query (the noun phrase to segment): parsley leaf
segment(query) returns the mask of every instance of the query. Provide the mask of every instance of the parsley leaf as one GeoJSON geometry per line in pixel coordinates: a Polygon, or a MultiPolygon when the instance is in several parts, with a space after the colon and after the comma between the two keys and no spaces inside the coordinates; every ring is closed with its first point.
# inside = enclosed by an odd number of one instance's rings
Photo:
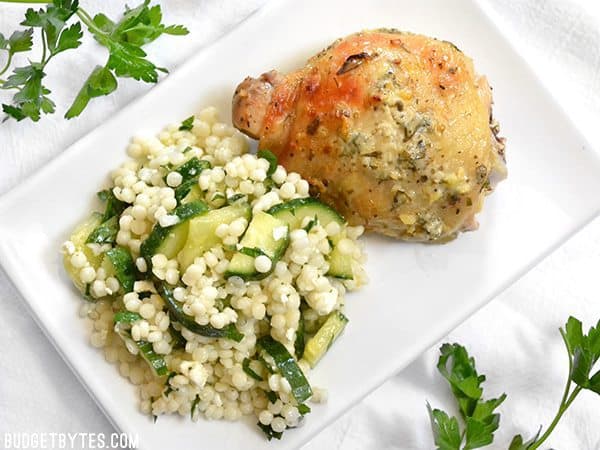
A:
{"type": "Polygon", "coordinates": [[[32,47],[33,43],[33,30],[34,29],[30,28],[22,31],[16,31],[12,33],[10,37],[6,41],[0,33],[0,48],[4,49],[8,47],[9,55],[21,52],[29,51],[32,47]],[[4,47],[2,44],[3,39],[5,42],[4,47]]]}
{"type": "Polygon", "coordinates": [[[51,57],[65,50],[78,47],[81,44],[80,39],[82,35],[81,30],[81,25],[76,26],[78,22],[68,29],[64,37],[62,32],[67,22],[78,10],[78,1],[60,0],[54,0],[54,2],[48,5],[45,9],[41,9],[37,11],[32,8],[28,9],[25,14],[25,19],[21,25],[37,28],[41,28],[45,43],[50,51],[51,57]]]}
{"type": "MultiPolygon", "coordinates": [[[[498,429],[500,420],[500,414],[491,414],[480,420],[478,420],[472,417],[467,417],[466,422],[466,440],[464,450],[468,450],[483,447],[492,443],[494,438],[493,433],[498,429]]],[[[505,396],[504,396],[497,400],[501,403],[504,400],[505,396]]]]}
{"type": "Polygon", "coordinates": [[[587,334],[583,334],[582,323],[577,319],[571,316],[567,322],[563,334],[570,357],[572,360],[572,366],[570,374],[572,381],[582,388],[591,390],[600,394],[600,369],[593,376],[591,373],[593,367],[600,357],[600,320],[595,327],[591,327],[587,334]]]}
{"type": "Polygon", "coordinates": [[[427,408],[429,412],[436,450],[459,450],[461,445],[462,439],[459,427],[458,420],[454,417],[449,417],[445,412],[438,409],[432,409],[428,403],[427,408]]]}
{"type": "Polygon", "coordinates": [[[482,392],[481,384],[485,381],[485,376],[477,373],[474,359],[470,358],[465,348],[457,344],[444,344],[440,349],[441,354],[437,366],[438,370],[450,384],[453,393],[457,400],[462,417],[465,418],[472,415],[479,399],[481,398],[482,392]]]}
{"type": "MultiPolygon", "coordinates": [[[[85,13],[79,15],[97,42],[108,49],[109,55],[107,63],[104,67],[96,67],[80,91],[73,104],[64,117],[71,118],[80,114],[92,98],[111,94],[117,87],[116,77],[125,77],[150,83],[157,83],[159,76],[159,72],[168,72],[165,68],[159,67],[147,59],[147,53],[140,47],[153,41],[164,33],[170,34],[171,28],[162,24],[162,13],[159,5],[149,7],[149,0],[144,0],[140,5],[132,9],[127,7],[120,21],[115,22],[102,13],[96,14],[92,19],[85,13]]],[[[177,26],[180,34],[187,34],[188,30],[181,26],[177,26]]]]}
{"type": "Polygon", "coordinates": [[[506,398],[506,394],[502,394],[499,398],[478,402],[473,412],[472,416],[466,418],[466,440],[464,449],[467,450],[482,447],[493,443],[493,434],[498,429],[500,421],[500,414],[494,412],[506,398]]]}
{"type": "Polygon", "coordinates": [[[594,392],[598,394],[600,394],[600,370],[599,370],[590,378],[589,385],[589,389],[594,392]]]}
{"type": "Polygon", "coordinates": [[[165,34],[174,35],[186,35],[190,32],[187,28],[182,25],[171,25],[166,27],[165,27],[163,31],[165,34]]]}
{"type": "Polygon", "coordinates": [[[113,70],[118,77],[128,77],[150,83],[156,83],[158,80],[158,71],[167,72],[166,69],[158,67],[144,57],[148,55],[140,48],[125,42],[106,40],[103,44],[109,49],[110,55],[106,66],[113,70]]]}
{"type": "Polygon", "coordinates": [[[53,55],[55,55],[66,50],[71,49],[78,48],[81,44],[81,39],[83,35],[81,28],[81,24],[77,22],[63,31],[62,31],[58,38],[57,42],[53,46],[51,49],[53,55]]]}
{"type": "Polygon", "coordinates": [[[116,78],[108,68],[97,65],[88,78],[79,92],[73,103],[64,116],[69,119],[79,115],[85,108],[93,97],[94,98],[108,95],[116,90],[118,85],[116,78]]]}
{"type": "MultiPolygon", "coordinates": [[[[113,70],[118,77],[130,77],[135,79],[155,83],[158,79],[158,71],[166,72],[166,69],[158,67],[145,58],[146,54],[140,47],[158,38],[168,27],[162,24],[162,14],[160,6],[149,7],[149,0],[145,0],[142,4],[132,9],[127,8],[119,23],[115,23],[103,14],[99,14],[94,17],[88,27],[98,42],[109,50],[109,60],[106,66],[113,70]]],[[[182,26],[183,34],[187,34],[188,30],[182,26]]]]}
{"type": "Polygon", "coordinates": [[[466,349],[458,344],[444,344],[440,349],[440,355],[437,366],[438,370],[447,381],[458,404],[460,413],[465,423],[465,432],[461,433],[457,417],[449,417],[445,412],[438,410],[433,410],[428,406],[434,437],[434,441],[440,450],[461,449],[461,445],[464,439],[463,450],[469,450],[486,446],[493,442],[494,432],[498,429],[500,421],[500,414],[494,412],[507,397],[504,393],[498,398],[487,400],[482,399],[483,390],[482,385],[486,377],[477,373],[474,358],[470,357],[466,349]]]}
{"type": "Polygon", "coordinates": [[[531,439],[524,443],[521,435],[516,435],[511,442],[508,450],[528,450],[538,439],[541,432],[541,425],[535,436],[531,439]]]}
{"type": "Polygon", "coordinates": [[[190,33],[185,27],[178,25],[165,26],[162,22],[162,12],[160,6],[156,5],[149,8],[149,0],[145,0],[142,4],[135,8],[127,10],[122,19],[115,28],[114,32],[122,41],[127,42],[133,45],[140,46],[153,41],[164,33],[168,34],[183,35],[190,33]]]}
{"type": "Polygon", "coordinates": [[[3,89],[16,88],[17,92],[13,97],[13,105],[2,104],[3,111],[8,115],[14,118],[18,121],[28,118],[34,121],[38,121],[40,117],[41,112],[48,113],[54,112],[55,105],[48,95],[51,91],[42,84],[42,80],[45,75],[42,64],[37,63],[33,63],[28,66],[15,68],[13,72],[2,86],[3,89]]]}

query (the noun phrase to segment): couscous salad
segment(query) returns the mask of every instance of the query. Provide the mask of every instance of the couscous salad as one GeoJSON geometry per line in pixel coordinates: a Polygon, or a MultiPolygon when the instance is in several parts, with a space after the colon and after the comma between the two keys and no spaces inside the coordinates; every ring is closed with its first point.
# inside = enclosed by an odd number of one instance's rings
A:
{"type": "Polygon", "coordinates": [[[217,120],[217,110],[209,107],[182,122],[165,127],[156,137],[134,137],[127,149],[129,159],[111,173],[111,185],[97,194],[103,205],[75,229],[62,248],[65,269],[85,300],[80,314],[91,322],[91,345],[102,348],[107,361],[116,365],[120,373],[138,387],[141,412],[156,417],[172,413],[197,418],[234,420],[253,415],[268,438],[280,438],[285,429],[299,426],[313,403],[325,402],[328,391],[311,384],[309,373],[349,322],[343,312],[346,291],[355,290],[366,282],[363,247],[358,240],[364,228],[348,226],[343,217],[330,207],[309,195],[309,183],[294,172],[287,173],[268,149],[250,154],[247,139],[230,126],[217,120]]]}

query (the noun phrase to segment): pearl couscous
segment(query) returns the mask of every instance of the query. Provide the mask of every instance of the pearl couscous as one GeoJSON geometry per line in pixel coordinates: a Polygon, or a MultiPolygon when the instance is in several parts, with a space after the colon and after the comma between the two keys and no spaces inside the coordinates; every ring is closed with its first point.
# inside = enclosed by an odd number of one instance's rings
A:
{"type": "Polygon", "coordinates": [[[309,196],[309,184],[296,173],[288,173],[267,150],[249,154],[247,139],[228,125],[217,121],[217,109],[210,107],[180,124],[169,125],[155,137],[135,137],[126,149],[130,158],[111,174],[112,186],[98,194],[104,205],[104,213],[95,213],[78,227],[63,246],[65,268],[86,300],[80,314],[92,321],[91,344],[103,350],[105,358],[138,388],[141,412],[153,416],[175,413],[193,418],[236,420],[252,414],[268,438],[280,438],[284,429],[297,427],[311,408],[304,402],[326,402],[327,392],[308,383],[309,372],[348,322],[343,312],[345,291],[356,289],[367,280],[362,266],[365,257],[358,239],[363,232],[362,227],[349,227],[337,212],[309,196]]]}

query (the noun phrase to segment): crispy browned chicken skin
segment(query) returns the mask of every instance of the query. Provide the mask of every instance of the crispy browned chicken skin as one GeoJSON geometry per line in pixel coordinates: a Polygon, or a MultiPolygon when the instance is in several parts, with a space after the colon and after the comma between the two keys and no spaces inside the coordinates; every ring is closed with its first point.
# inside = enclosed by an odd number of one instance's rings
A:
{"type": "Polygon", "coordinates": [[[369,230],[406,240],[441,241],[453,238],[459,231],[476,229],[475,214],[481,209],[484,199],[496,183],[506,176],[503,139],[497,138],[497,127],[491,120],[491,90],[485,78],[476,74],[471,60],[452,44],[423,36],[391,30],[359,32],[337,41],[309,60],[304,68],[284,76],[272,70],[258,78],[247,78],[237,87],[233,100],[234,125],[250,136],[260,139],[259,148],[272,150],[288,170],[298,172],[309,181],[314,191],[325,201],[333,205],[353,224],[362,224],[369,230]]]}

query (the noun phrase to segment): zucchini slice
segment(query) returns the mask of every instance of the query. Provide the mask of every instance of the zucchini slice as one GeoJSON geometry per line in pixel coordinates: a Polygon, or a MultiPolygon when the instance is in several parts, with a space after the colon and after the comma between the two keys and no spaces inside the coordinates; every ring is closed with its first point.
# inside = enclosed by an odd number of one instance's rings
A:
{"type": "MultiPolygon", "coordinates": [[[[75,251],[79,251],[83,253],[92,267],[97,270],[101,266],[103,255],[95,255],[91,249],[86,244],[88,237],[102,222],[102,214],[98,213],[93,213],[90,217],[75,228],[69,239],[74,245],[75,251]]],[[[63,264],[67,273],[76,287],[84,294],[86,290],[85,284],[81,282],[79,275],[80,269],[75,268],[71,263],[71,255],[65,254],[63,258],[63,264]]]]}
{"type": "Polygon", "coordinates": [[[103,266],[105,263],[109,268],[106,274],[111,274],[113,273],[118,280],[124,293],[132,292],[135,280],[135,265],[132,257],[128,250],[122,247],[114,247],[106,252],[105,257],[106,263],[103,260],[103,266]]]}
{"type": "Polygon", "coordinates": [[[181,201],[182,204],[189,203],[194,201],[203,199],[202,191],[201,191],[199,186],[196,183],[195,185],[191,187],[191,188],[187,194],[181,201]]]}
{"type": "Polygon", "coordinates": [[[137,344],[139,350],[142,357],[148,364],[154,372],[156,376],[163,376],[167,375],[168,371],[167,364],[162,356],[154,352],[152,343],[145,341],[139,341],[135,343],[137,344]]]}
{"type": "Polygon", "coordinates": [[[342,255],[339,251],[338,247],[335,244],[333,248],[328,256],[329,268],[327,275],[335,277],[340,279],[353,280],[352,258],[347,255],[342,255]]]}
{"type": "Polygon", "coordinates": [[[291,229],[296,229],[301,227],[302,222],[305,217],[316,218],[321,225],[325,227],[331,222],[337,222],[340,226],[346,224],[345,220],[339,213],[329,206],[312,197],[308,197],[290,200],[272,207],[266,212],[287,223],[291,229]]]}
{"type": "Polygon", "coordinates": [[[105,222],[112,217],[116,216],[120,216],[123,211],[127,208],[128,204],[124,202],[117,199],[113,193],[112,189],[106,189],[108,190],[101,191],[96,194],[101,201],[106,202],[105,211],[102,218],[102,222],[105,222]]]}
{"type": "Polygon", "coordinates": [[[311,366],[313,368],[323,356],[342,332],[348,322],[348,318],[338,311],[335,311],[330,314],[326,321],[312,338],[310,338],[306,344],[303,355],[303,357],[311,366]]]}
{"type": "MultiPolygon", "coordinates": [[[[309,232],[316,220],[321,226],[326,227],[329,223],[334,222],[338,223],[341,227],[345,225],[345,219],[332,208],[316,199],[310,197],[295,199],[271,207],[267,212],[275,217],[288,223],[291,229],[295,229],[300,228],[305,217],[313,218],[307,227],[309,232]]],[[[345,232],[342,232],[332,240],[333,247],[328,259],[330,266],[327,275],[343,279],[353,279],[352,259],[340,253],[335,245],[345,236],[345,232]]]]}
{"type": "Polygon", "coordinates": [[[261,253],[276,261],[283,255],[289,243],[289,228],[286,223],[264,212],[257,212],[253,217],[240,243],[243,248],[254,249],[258,249],[257,253],[261,253]]]}
{"type": "Polygon", "coordinates": [[[107,220],[103,222],[91,232],[86,240],[86,243],[105,244],[115,244],[117,234],[119,229],[118,216],[113,216],[107,220]]]}
{"type": "Polygon", "coordinates": [[[241,248],[232,258],[229,264],[227,271],[226,276],[238,276],[247,280],[252,279],[254,280],[266,277],[271,271],[264,273],[258,272],[255,268],[255,258],[260,255],[265,255],[271,259],[273,269],[275,264],[281,257],[284,253],[289,243],[289,226],[283,221],[264,212],[258,212],[252,219],[243,237],[240,242],[241,248]]]}
{"type": "Polygon", "coordinates": [[[187,239],[189,227],[189,222],[186,222],[178,224],[170,229],[161,244],[156,248],[156,253],[164,254],[169,259],[174,258],[183,247],[187,239]]]}
{"type": "Polygon", "coordinates": [[[213,247],[221,244],[221,240],[216,234],[216,228],[223,223],[228,224],[240,217],[244,217],[249,220],[251,216],[251,210],[249,205],[244,202],[237,202],[231,205],[210,211],[203,215],[193,218],[189,223],[186,241],[177,258],[180,265],[180,270],[182,273],[193,263],[195,258],[201,256],[213,247]]]}
{"type": "Polygon", "coordinates": [[[257,342],[257,346],[266,352],[274,361],[277,368],[281,375],[287,379],[292,389],[292,394],[299,404],[310,398],[312,394],[312,390],[308,381],[292,355],[288,351],[283,344],[274,340],[271,336],[267,335],[260,338],[257,342]]]}
{"type": "Polygon", "coordinates": [[[257,280],[266,277],[269,273],[260,273],[255,270],[255,257],[239,252],[232,257],[229,263],[225,276],[227,277],[237,276],[245,280],[257,280]]]}
{"type": "Polygon", "coordinates": [[[162,253],[169,258],[174,258],[184,245],[187,239],[189,223],[187,222],[194,217],[204,214],[208,211],[208,207],[202,200],[196,200],[189,203],[183,204],[177,207],[173,213],[180,219],[179,223],[170,227],[162,227],[157,223],[148,237],[142,244],[140,248],[140,253],[150,265],[151,257],[155,254],[162,253]]]}
{"type": "Polygon", "coordinates": [[[135,346],[141,356],[147,363],[153,371],[156,376],[164,376],[168,373],[167,365],[163,357],[155,352],[151,343],[146,341],[133,341],[130,331],[132,323],[142,319],[139,314],[127,311],[120,311],[114,314],[113,320],[115,324],[115,332],[122,338],[129,350],[130,346],[135,346]]]}
{"type": "Polygon", "coordinates": [[[201,325],[196,322],[193,317],[188,315],[184,312],[181,304],[174,298],[172,288],[162,281],[158,286],[159,293],[165,302],[173,319],[178,322],[184,327],[193,332],[202,336],[217,338],[224,338],[233,340],[238,343],[243,339],[244,335],[238,331],[233,323],[227,325],[221,329],[214,328],[210,325],[201,325]]]}

